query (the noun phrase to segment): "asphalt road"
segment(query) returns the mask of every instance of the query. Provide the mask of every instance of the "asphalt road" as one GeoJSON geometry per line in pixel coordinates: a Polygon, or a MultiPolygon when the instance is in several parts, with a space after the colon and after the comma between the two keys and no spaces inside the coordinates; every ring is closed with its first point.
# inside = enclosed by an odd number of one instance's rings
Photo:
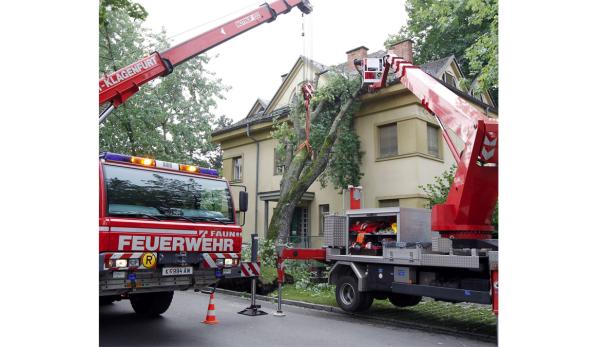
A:
{"type": "Polygon", "coordinates": [[[207,307],[209,295],[190,292],[176,292],[170,309],[160,317],[153,319],[140,318],[135,315],[128,300],[100,307],[99,337],[101,346],[258,346],[354,346],[418,346],[495,346],[495,344],[448,335],[437,334],[416,330],[366,322],[353,317],[338,313],[319,311],[283,305],[286,316],[281,318],[271,315],[275,310],[275,304],[267,302],[258,302],[269,315],[250,318],[236,313],[249,305],[249,300],[217,293],[215,300],[217,319],[221,322],[215,326],[202,324],[207,307]]]}

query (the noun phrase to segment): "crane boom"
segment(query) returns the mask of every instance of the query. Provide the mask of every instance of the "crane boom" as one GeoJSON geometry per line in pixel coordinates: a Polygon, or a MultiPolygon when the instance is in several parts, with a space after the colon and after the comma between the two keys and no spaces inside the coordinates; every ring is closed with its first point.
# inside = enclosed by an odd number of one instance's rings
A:
{"type": "Polygon", "coordinates": [[[139,90],[140,86],[158,77],[167,75],[172,72],[174,67],[228,40],[264,23],[274,21],[279,14],[286,14],[294,7],[298,7],[303,13],[308,14],[313,10],[309,0],[279,0],[271,3],[265,3],[257,8],[236,18],[161,52],[155,52],[144,58],[103,77],[99,81],[99,105],[111,102],[110,106],[99,117],[99,123],[107,116],[112,109],[116,108],[127,100],[139,90]]]}
{"type": "Polygon", "coordinates": [[[443,136],[456,161],[457,170],[445,204],[435,205],[432,210],[432,230],[440,233],[442,237],[465,239],[489,239],[493,230],[491,219],[498,197],[498,121],[481,113],[461,97],[415,65],[390,52],[379,63],[362,61],[364,82],[371,81],[370,89],[376,90],[386,85],[388,74],[390,67],[402,84],[421,100],[422,105],[436,118],[442,129],[443,136]],[[450,137],[446,128],[454,132],[464,143],[464,150],[459,154],[450,137]],[[366,68],[371,66],[379,66],[373,70],[366,68]]]}

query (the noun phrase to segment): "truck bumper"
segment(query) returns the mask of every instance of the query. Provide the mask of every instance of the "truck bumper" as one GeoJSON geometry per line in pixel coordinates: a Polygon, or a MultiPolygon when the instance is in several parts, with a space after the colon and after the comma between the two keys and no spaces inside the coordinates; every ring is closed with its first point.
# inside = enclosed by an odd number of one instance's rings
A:
{"type": "Polygon", "coordinates": [[[241,272],[239,264],[237,266],[210,268],[205,268],[203,263],[185,264],[173,264],[169,256],[167,258],[168,260],[152,269],[145,269],[141,268],[129,269],[107,268],[104,263],[104,254],[100,255],[99,277],[99,296],[116,295],[120,295],[130,293],[138,293],[153,292],[194,289],[201,289],[214,285],[219,279],[228,278],[237,278],[241,277],[241,272]],[[192,266],[193,270],[193,274],[187,275],[167,276],[163,276],[163,267],[185,267],[192,266]]]}
{"type": "Polygon", "coordinates": [[[217,275],[217,269],[195,270],[192,275],[172,276],[162,276],[162,269],[131,271],[103,271],[99,272],[99,295],[119,295],[127,293],[135,293],[152,292],[194,289],[202,289],[211,286],[220,279],[225,278],[238,278],[241,276],[239,267],[233,268],[220,268],[217,275]]]}

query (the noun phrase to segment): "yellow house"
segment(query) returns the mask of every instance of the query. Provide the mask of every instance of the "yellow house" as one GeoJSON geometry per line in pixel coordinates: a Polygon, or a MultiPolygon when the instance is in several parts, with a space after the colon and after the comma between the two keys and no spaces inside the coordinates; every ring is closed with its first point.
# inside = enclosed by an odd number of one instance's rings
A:
{"type": "MultiPolygon", "coordinates": [[[[417,97],[399,83],[394,83],[373,94],[366,94],[361,97],[362,104],[354,120],[354,127],[360,139],[363,155],[361,169],[364,175],[361,180],[363,207],[384,207],[395,206],[424,208],[428,200],[418,187],[433,182],[434,177],[439,175],[453,165],[454,160],[443,141],[438,123],[423,108],[417,97]]],[[[327,67],[304,57],[299,58],[288,73],[282,76],[282,83],[270,101],[257,99],[245,118],[227,127],[214,132],[212,140],[220,144],[223,151],[223,176],[232,183],[245,186],[250,196],[250,207],[246,215],[243,238],[246,243],[255,230],[263,238],[279,195],[279,190],[284,166],[275,153],[276,141],[270,135],[274,119],[284,119],[289,113],[289,101],[301,83],[306,80],[313,80],[315,73],[322,74],[318,84],[326,83],[328,69],[349,73],[356,72],[352,61],[357,58],[384,56],[384,50],[369,54],[364,46],[347,51],[347,62],[334,67],[327,67]]],[[[323,216],[327,213],[341,213],[345,208],[343,194],[330,187],[322,188],[316,181],[303,197],[293,216],[290,241],[301,247],[319,247],[322,241],[323,229],[323,216]]],[[[498,117],[490,94],[463,90],[459,83],[464,77],[455,57],[451,56],[421,65],[421,69],[430,74],[478,109],[491,117],[498,117]]],[[[412,62],[412,40],[404,40],[389,47],[398,55],[412,62]]],[[[455,134],[450,134],[456,143],[455,134]]],[[[455,144],[461,149],[461,142],[455,144]]]]}

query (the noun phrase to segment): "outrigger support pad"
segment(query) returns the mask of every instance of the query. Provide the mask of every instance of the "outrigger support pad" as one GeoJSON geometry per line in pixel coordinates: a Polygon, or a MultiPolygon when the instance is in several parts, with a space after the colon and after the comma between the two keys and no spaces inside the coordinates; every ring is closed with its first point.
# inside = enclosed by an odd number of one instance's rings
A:
{"type": "MultiPolygon", "coordinates": [[[[256,282],[257,278],[253,277],[251,280],[251,305],[245,309],[237,313],[249,316],[254,316],[267,315],[267,313],[261,310],[260,311],[261,305],[256,305],[256,282]]],[[[257,262],[258,248],[258,235],[253,233],[251,236],[252,247],[251,248],[251,262],[257,262]]]]}

